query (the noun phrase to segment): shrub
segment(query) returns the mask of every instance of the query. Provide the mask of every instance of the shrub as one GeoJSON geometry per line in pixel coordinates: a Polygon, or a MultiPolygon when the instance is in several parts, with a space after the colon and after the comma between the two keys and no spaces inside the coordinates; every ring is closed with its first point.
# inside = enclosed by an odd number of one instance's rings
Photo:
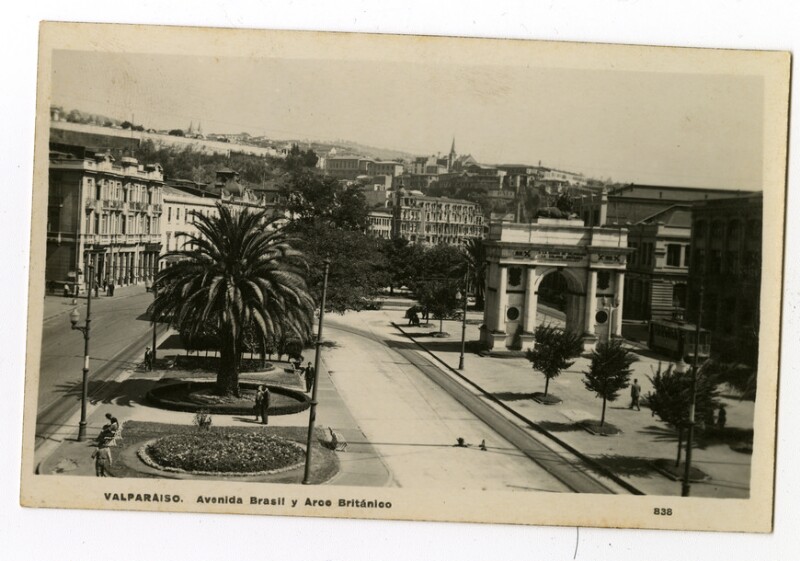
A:
{"type": "Polygon", "coordinates": [[[193,423],[197,426],[199,430],[209,430],[211,426],[212,422],[212,418],[208,411],[209,410],[201,409],[196,412],[193,419],[193,423]]]}

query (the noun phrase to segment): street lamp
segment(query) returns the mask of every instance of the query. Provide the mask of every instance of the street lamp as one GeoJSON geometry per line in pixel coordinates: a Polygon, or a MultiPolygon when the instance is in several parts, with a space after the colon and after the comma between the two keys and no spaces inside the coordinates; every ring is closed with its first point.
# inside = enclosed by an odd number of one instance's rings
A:
{"type": "MultiPolygon", "coordinates": [[[[467,261],[467,269],[465,274],[464,285],[462,320],[462,329],[461,346],[458,370],[464,370],[465,345],[466,321],[467,317],[468,298],[467,285],[469,275],[470,263],[467,261]]],[[[461,294],[459,290],[456,294],[456,300],[461,300],[461,294]]]]}
{"type": "MultiPolygon", "coordinates": [[[[85,321],[83,326],[78,325],[80,318],[80,313],[76,307],[69,315],[72,330],[82,331],[84,338],[84,362],[82,372],[81,413],[79,424],[78,441],[81,442],[85,439],[87,420],[86,422],[86,407],[88,396],[89,349],[91,313],[91,290],[87,290],[87,312],[85,321]]],[[[93,266],[87,265],[87,278],[93,278],[93,266]]]]}
{"type": "Polygon", "coordinates": [[[695,334],[695,341],[693,358],[692,362],[691,394],[691,399],[689,413],[686,455],[684,478],[683,477],[681,496],[689,496],[691,488],[690,475],[692,452],[692,444],[694,432],[698,367],[701,328],[703,307],[704,291],[704,286],[701,281],[699,293],[698,313],[695,334]]]}
{"type": "Polygon", "coordinates": [[[604,307],[608,314],[607,342],[610,343],[612,338],[612,333],[615,325],[614,320],[614,313],[618,308],[620,304],[620,300],[617,298],[611,299],[607,297],[603,297],[603,301],[604,307]]]}
{"type": "MultiPolygon", "coordinates": [[[[154,309],[151,320],[153,324],[152,339],[152,353],[149,368],[152,372],[157,356],[156,352],[157,332],[157,327],[155,313],[154,309]]],[[[157,286],[155,281],[148,278],[145,283],[146,291],[153,291],[154,303],[157,297],[157,286]]]]}
{"type": "Polygon", "coordinates": [[[312,444],[317,401],[318,380],[320,376],[321,358],[321,350],[323,342],[323,322],[326,300],[330,263],[330,259],[325,259],[324,264],[324,274],[319,317],[317,338],[315,344],[315,354],[314,375],[310,408],[309,423],[307,439],[306,460],[304,473],[303,484],[310,484],[311,459],[312,455],[312,444]]]}

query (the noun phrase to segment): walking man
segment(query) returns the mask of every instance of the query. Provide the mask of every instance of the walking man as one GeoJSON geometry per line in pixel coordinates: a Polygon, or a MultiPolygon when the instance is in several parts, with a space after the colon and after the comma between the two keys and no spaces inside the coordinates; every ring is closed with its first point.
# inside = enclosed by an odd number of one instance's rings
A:
{"type": "Polygon", "coordinates": [[[641,393],[641,387],[638,382],[638,379],[634,379],[633,383],[631,386],[631,404],[629,408],[632,409],[636,407],[637,411],[640,411],[639,401],[641,393]]]}
{"type": "Polygon", "coordinates": [[[110,473],[109,469],[112,464],[112,459],[109,446],[106,441],[101,441],[96,450],[92,454],[92,458],[95,460],[96,476],[101,477],[114,476],[110,473]]]}
{"type": "Polygon", "coordinates": [[[305,375],[306,391],[310,393],[315,382],[315,374],[316,376],[315,370],[311,362],[309,362],[305,370],[305,375]]]}
{"type": "Polygon", "coordinates": [[[254,408],[255,412],[255,420],[258,421],[262,412],[261,407],[264,395],[265,385],[259,385],[256,392],[255,399],[255,404],[254,408]]]}

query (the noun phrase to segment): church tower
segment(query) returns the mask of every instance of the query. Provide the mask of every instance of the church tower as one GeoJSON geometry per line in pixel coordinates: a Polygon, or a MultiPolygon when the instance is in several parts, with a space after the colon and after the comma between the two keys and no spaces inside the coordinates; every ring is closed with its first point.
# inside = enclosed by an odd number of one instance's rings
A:
{"type": "Polygon", "coordinates": [[[456,159],[455,142],[454,136],[451,145],[451,149],[448,156],[448,171],[453,171],[453,167],[455,163],[456,159]]]}

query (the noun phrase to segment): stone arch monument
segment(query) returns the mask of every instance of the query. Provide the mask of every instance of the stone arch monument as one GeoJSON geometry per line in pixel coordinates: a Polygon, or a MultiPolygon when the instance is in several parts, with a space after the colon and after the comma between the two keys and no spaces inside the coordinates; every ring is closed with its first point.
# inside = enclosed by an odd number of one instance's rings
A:
{"type": "Polygon", "coordinates": [[[536,327],[539,285],[549,275],[559,271],[566,281],[566,329],[583,335],[585,348],[591,348],[598,339],[621,334],[624,278],[627,254],[631,252],[627,247],[627,230],[623,228],[586,227],[582,220],[539,218],[535,223],[526,224],[501,222],[492,224],[484,243],[488,265],[487,270],[484,322],[481,332],[481,340],[490,349],[496,351],[527,349],[533,345],[533,333],[536,327]],[[606,312],[607,320],[603,318],[602,310],[606,312]]]}

